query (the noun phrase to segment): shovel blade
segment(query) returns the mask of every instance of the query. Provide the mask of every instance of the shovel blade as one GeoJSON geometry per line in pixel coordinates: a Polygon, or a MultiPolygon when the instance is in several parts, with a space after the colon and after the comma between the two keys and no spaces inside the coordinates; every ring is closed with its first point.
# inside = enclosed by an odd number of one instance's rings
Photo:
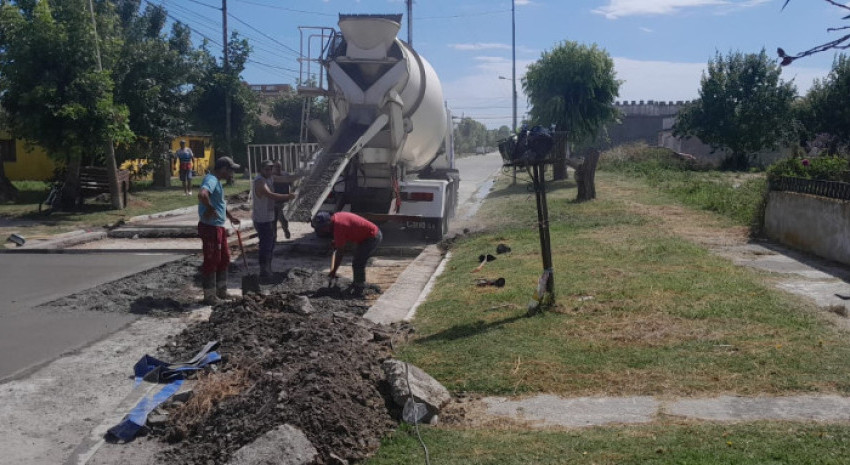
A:
{"type": "Polygon", "coordinates": [[[242,277],[241,287],[243,296],[249,293],[261,293],[260,283],[259,280],[259,276],[255,274],[247,274],[242,277]]]}

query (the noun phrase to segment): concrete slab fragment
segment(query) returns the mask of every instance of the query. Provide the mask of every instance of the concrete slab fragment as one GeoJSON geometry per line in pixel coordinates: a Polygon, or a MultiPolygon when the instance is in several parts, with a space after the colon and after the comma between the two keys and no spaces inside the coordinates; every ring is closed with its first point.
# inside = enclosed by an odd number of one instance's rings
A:
{"type": "Polygon", "coordinates": [[[488,397],[483,400],[490,415],[518,418],[539,423],[544,426],[580,427],[609,424],[631,424],[650,423],[655,417],[661,404],[656,399],[646,396],[619,398],[564,398],[552,395],[540,395],[529,398],[513,400],[501,397],[488,397]]]}

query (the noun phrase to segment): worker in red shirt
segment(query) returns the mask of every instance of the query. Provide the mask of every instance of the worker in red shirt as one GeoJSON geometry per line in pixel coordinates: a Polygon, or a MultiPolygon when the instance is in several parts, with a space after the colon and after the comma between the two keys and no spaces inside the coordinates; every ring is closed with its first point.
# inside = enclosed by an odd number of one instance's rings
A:
{"type": "Polygon", "coordinates": [[[365,268],[368,260],[378,247],[382,240],[382,233],[376,225],[360,216],[349,212],[339,212],[332,214],[328,212],[318,212],[310,223],[320,237],[332,237],[332,244],[333,251],[331,267],[328,277],[332,279],[336,277],[336,273],[342,260],[344,247],[350,242],[356,244],[352,262],[353,274],[353,287],[355,292],[362,293],[366,279],[365,268]]]}

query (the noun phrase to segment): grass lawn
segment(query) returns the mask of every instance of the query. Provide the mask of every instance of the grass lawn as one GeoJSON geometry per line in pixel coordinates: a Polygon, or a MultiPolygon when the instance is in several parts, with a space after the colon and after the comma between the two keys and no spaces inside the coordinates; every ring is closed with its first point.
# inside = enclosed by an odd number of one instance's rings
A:
{"type": "MultiPolygon", "coordinates": [[[[850,455],[850,427],[837,425],[799,424],[772,422],[757,422],[748,424],[708,425],[679,424],[623,427],[593,428],[565,431],[478,430],[421,427],[420,432],[429,452],[430,463],[445,465],[554,465],[558,464],[583,465],[713,465],[722,464],[747,465],[814,465],[844,465],[850,455]]],[[[386,440],[376,456],[364,462],[368,465],[425,464],[425,454],[411,427],[405,427],[386,440]]]]}
{"type": "MultiPolygon", "coordinates": [[[[181,184],[176,178],[172,179],[172,188],[152,188],[149,181],[136,182],[128,198],[128,206],[123,210],[112,210],[108,202],[87,198],[82,210],[73,212],[57,212],[46,215],[38,212],[39,203],[46,198],[49,187],[47,183],[28,181],[14,183],[19,190],[19,200],[12,204],[0,204],[0,237],[5,239],[9,234],[16,233],[30,239],[41,238],[60,233],[76,230],[102,227],[136,216],[166,211],[198,204],[196,193],[203,177],[196,177],[193,181],[193,196],[184,196],[181,184]]],[[[248,180],[239,179],[231,186],[225,186],[225,195],[231,195],[248,190],[250,185],[248,180]]]]}
{"type": "MultiPolygon", "coordinates": [[[[573,204],[576,191],[573,182],[551,183],[548,198],[557,305],[542,314],[528,318],[526,310],[542,268],[534,197],[522,182],[513,187],[503,177],[478,214],[487,221],[485,233],[462,237],[451,245],[452,258],[414,320],[416,335],[400,345],[398,357],[424,369],[451,390],[482,395],[512,395],[551,393],[567,396],[668,396],[846,394],[850,389],[847,372],[850,349],[849,339],[819,316],[811,303],[771,287],[768,274],[741,267],[710,253],[703,243],[746,236],[748,218],[700,211],[683,205],[686,201],[676,189],[652,187],[644,178],[618,172],[597,173],[597,201],[573,204]],[[494,253],[501,242],[513,249],[473,275],[480,254],[494,253]],[[507,284],[502,288],[475,286],[475,279],[505,277],[507,284]]],[[[455,429],[451,427],[424,428],[425,440],[440,463],[507,464],[606,463],[712,464],[717,463],[846,463],[848,428],[841,426],[768,423],[731,425],[701,424],[664,424],[557,431],[502,431],[455,429]]],[[[422,462],[423,458],[416,437],[400,430],[369,464],[422,462]]],[[[729,185],[729,180],[719,174],[716,184],[729,185]]]]}
{"type": "MultiPolygon", "coordinates": [[[[453,257],[415,321],[417,337],[402,347],[400,356],[425,370],[452,390],[503,395],[544,392],[573,396],[594,395],[701,395],[727,393],[746,395],[850,391],[850,381],[844,376],[850,359],[850,341],[816,317],[810,303],[773,289],[759,273],[735,265],[682,236],[650,210],[665,211],[660,205],[674,199],[624,176],[599,173],[599,200],[581,204],[571,203],[576,191],[566,183],[554,184],[548,198],[557,302],[552,310],[528,319],[525,311],[542,268],[534,202],[522,185],[510,187],[503,181],[479,213],[482,217],[499,219],[491,232],[458,240],[452,247],[453,257]],[[498,243],[507,243],[513,251],[486,265],[482,273],[472,274],[480,254],[493,253],[498,243]],[[475,287],[474,279],[504,277],[508,283],[503,288],[475,287]]],[[[668,220],[690,226],[701,216],[681,214],[668,220]]],[[[734,227],[728,220],[718,219],[719,227],[734,227]]]]}

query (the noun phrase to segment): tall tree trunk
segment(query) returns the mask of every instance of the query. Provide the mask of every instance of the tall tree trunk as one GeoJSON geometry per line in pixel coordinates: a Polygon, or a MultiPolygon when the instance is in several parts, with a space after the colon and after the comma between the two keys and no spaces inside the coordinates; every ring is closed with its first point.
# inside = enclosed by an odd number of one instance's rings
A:
{"type": "Polygon", "coordinates": [[[61,193],[60,206],[63,211],[70,211],[76,208],[79,195],[80,187],[79,175],[80,171],[81,161],[78,156],[72,156],[67,160],[65,181],[61,193]]]}
{"type": "Polygon", "coordinates": [[[106,142],[106,163],[107,175],[109,184],[111,204],[114,209],[120,210],[124,208],[121,192],[118,179],[117,165],[115,155],[114,146],[111,140],[106,142]]]}
{"type": "Polygon", "coordinates": [[[595,183],[595,173],[600,155],[599,150],[594,148],[586,151],[584,161],[576,171],[576,179],[578,190],[576,201],[581,202],[592,200],[596,198],[595,183]]]}
{"type": "Polygon", "coordinates": [[[578,191],[576,201],[581,202],[592,200],[596,198],[595,185],[595,173],[600,155],[599,149],[592,148],[584,151],[582,160],[578,161],[570,159],[566,159],[569,166],[575,169],[575,177],[578,191]]]}
{"type": "Polygon", "coordinates": [[[0,152],[0,202],[11,202],[16,200],[18,195],[18,191],[17,189],[6,176],[2,152],[0,152]]]}
{"type": "Polygon", "coordinates": [[[566,131],[559,131],[554,134],[554,143],[553,150],[556,155],[553,165],[553,179],[554,181],[567,179],[568,174],[567,173],[568,161],[570,157],[568,140],[566,131]]]}
{"type": "Polygon", "coordinates": [[[151,156],[154,166],[152,176],[153,174],[153,186],[165,188],[171,187],[172,163],[171,156],[167,144],[163,143],[159,148],[154,148],[151,156]]]}

